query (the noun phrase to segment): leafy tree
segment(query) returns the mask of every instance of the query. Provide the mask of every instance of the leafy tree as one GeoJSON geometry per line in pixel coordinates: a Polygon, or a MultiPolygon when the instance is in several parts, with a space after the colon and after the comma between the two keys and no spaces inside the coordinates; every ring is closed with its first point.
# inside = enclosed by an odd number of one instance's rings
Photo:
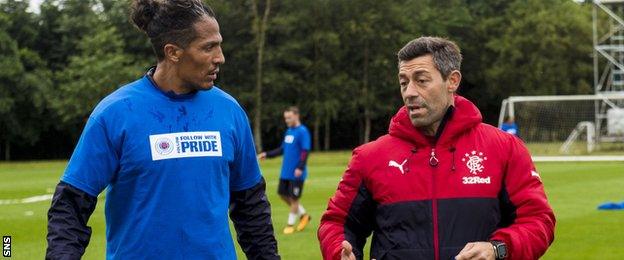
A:
{"type": "Polygon", "coordinates": [[[52,105],[59,115],[62,121],[70,125],[74,124],[81,125],[95,106],[103,97],[116,89],[123,84],[133,81],[143,70],[131,62],[131,57],[123,53],[124,43],[113,26],[105,29],[99,30],[95,34],[84,37],[78,45],[78,54],[70,57],[68,67],[56,74],[59,84],[58,88],[53,97],[52,105]]]}
{"type": "Polygon", "coordinates": [[[514,2],[507,11],[506,16],[508,23],[500,38],[493,38],[487,43],[487,47],[498,53],[496,59],[486,71],[487,80],[493,83],[488,86],[488,90],[497,96],[512,95],[544,95],[589,93],[593,90],[590,84],[592,68],[590,64],[591,44],[579,44],[579,39],[591,40],[591,19],[589,9],[572,1],[558,0],[541,1],[535,0],[514,2]]]}
{"type": "Polygon", "coordinates": [[[0,139],[4,144],[3,148],[5,160],[9,160],[11,156],[11,145],[16,144],[32,145],[38,141],[40,133],[46,126],[49,121],[45,120],[47,115],[45,94],[51,84],[50,75],[43,61],[36,52],[26,48],[20,48],[21,43],[17,40],[23,41],[25,46],[32,43],[34,28],[34,18],[26,12],[26,6],[18,2],[10,1],[0,5],[3,11],[0,15],[0,127],[0,139]],[[21,23],[23,30],[17,30],[17,22],[21,23]]]}
{"type": "MultiPolygon", "coordinates": [[[[286,106],[299,105],[305,123],[311,126],[315,149],[345,149],[370,140],[386,132],[389,119],[402,104],[396,80],[397,66],[396,53],[406,42],[423,35],[443,36],[457,42],[463,53],[461,93],[477,104],[488,122],[494,122],[502,99],[510,95],[573,94],[591,93],[591,4],[565,0],[450,0],[446,1],[426,0],[377,1],[371,0],[285,0],[281,1],[239,0],[206,0],[216,13],[221,29],[226,64],[222,66],[218,84],[236,97],[249,112],[258,149],[276,146],[281,142],[284,126],[281,113],[286,106]]],[[[9,159],[12,146],[16,154],[26,147],[45,146],[45,135],[63,135],[73,140],[59,144],[72,143],[84,121],[98,101],[119,86],[137,78],[155,61],[149,41],[128,19],[130,0],[44,0],[39,13],[29,13],[27,1],[0,0],[0,151],[9,159]],[[18,138],[29,142],[13,142],[18,138]]]]}
{"type": "Polygon", "coordinates": [[[14,129],[17,125],[16,114],[17,114],[15,85],[17,85],[19,76],[22,74],[24,69],[19,58],[19,51],[16,43],[6,31],[6,26],[9,22],[7,16],[0,13],[0,101],[0,122],[2,137],[4,142],[5,160],[10,160],[10,151],[11,141],[16,133],[14,129]]]}
{"type": "Polygon", "coordinates": [[[254,134],[254,138],[256,145],[256,149],[259,150],[262,148],[262,107],[263,102],[262,93],[263,86],[264,58],[267,29],[269,24],[268,20],[271,13],[271,0],[265,0],[263,3],[258,0],[250,0],[251,10],[253,16],[252,31],[254,38],[254,42],[256,46],[255,84],[255,108],[253,124],[254,134]]]}
{"type": "Polygon", "coordinates": [[[148,37],[134,26],[128,19],[130,10],[129,5],[130,7],[131,0],[99,0],[102,6],[101,20],[106,24],[115,27],[118,35],[123,43],[123,52],[131,57],[132,61],[138,65],[145,68],[155,64],[156,60],[148,37]]]}

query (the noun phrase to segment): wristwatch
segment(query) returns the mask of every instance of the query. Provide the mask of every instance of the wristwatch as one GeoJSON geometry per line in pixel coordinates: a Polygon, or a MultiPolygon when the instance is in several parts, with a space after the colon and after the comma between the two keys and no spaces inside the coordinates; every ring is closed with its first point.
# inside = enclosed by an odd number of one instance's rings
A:
{"type": "Polygon", "coordinates": [[[501,241],[490,241],[491,245],[492,244],[494,251],[495,259],[498,260],[502,260],[506,258],[507,256],[507,248],[505,243],[501,241]]]}

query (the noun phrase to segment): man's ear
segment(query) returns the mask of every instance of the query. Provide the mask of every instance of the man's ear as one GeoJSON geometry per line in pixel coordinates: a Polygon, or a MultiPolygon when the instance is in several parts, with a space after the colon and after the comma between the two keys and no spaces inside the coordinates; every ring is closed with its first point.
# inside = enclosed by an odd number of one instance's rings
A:
{"type": "Polygon", "coordinates": [[[449,74],[448,79],[447,79],[449,83],[448,86],[448,92],[452,93],[456,92],[460,84],[462,76],[460,72],[461,71],[455,70],[449,74]]]}
{"type": "Polygon", "coordinates": [[[165,59],[170,61],[176,63],[181,59],[181,55],[183,54],[183,49],[182,49],[177,46],[173,44],[167,44],[163,47],[164,49],[165,59]]]}

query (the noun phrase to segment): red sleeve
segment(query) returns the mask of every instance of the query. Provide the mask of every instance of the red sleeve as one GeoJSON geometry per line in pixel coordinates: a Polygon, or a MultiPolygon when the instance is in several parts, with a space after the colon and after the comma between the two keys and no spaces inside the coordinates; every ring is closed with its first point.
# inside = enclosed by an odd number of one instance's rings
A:
{"type": "Polygon", "coordinates": [[[309,151],[307,150],[302,150],[300,154],[300,158],[296,168],[302,170],[304,169],[307,163],[308,155],[309,155],[309,151]]]}
{"type": "Polygon", "coordinates": [[[543,255],[554,239],[555,217],[553,211],[548,203],[541,180],[538,174],[528,151],[521,141],[514,136],[510,144],[511,148],[506,171],[506,175],[504,179],[504,187],[507,191],[511,203],[515,209],[515,217],[513,221],[509,226],[496,230],[490,240],[497,240],[505,242],[508,248],[508,259],[537,259],[543,255]]]}
{"type": "Polygon", "coordinates": [[[369,221],[372,212],[365,209],[367,203],[362,195],[364,189],[362,183],[362,171],[358,157],[358,149],[354,150],[352,158],[339,184],[335,195],[329,200],[328,207],[321,220],[318,232],[318,236],[322,253],[324,259],[340,259],[340,256],[342,248],[341,244],[345,240],[350,242],[356,255],[362,255],[362,249],[367,237],[371,233],[369,221]]]}

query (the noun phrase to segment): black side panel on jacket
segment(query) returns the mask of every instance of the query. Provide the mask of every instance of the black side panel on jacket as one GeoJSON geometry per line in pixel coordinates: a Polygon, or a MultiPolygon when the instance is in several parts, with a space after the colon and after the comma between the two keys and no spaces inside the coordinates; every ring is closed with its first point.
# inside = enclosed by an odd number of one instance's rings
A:
{"type": "Polygon", "coordinates": [[[376,223],[377,227],[373,236],[371,248],[371,259],[434,259],[432,211],[432,204],[430,200],[420,200],[395,203],[378,206],[377,210],[376,223]]]}
{"type": "Polygon", "coordinates": [[[467,241],[488,241],[490,236],[497,228],[501,219],[500,215],[499,202],[497,198],[455,198],[453,199],[442,199],[438,200],[438,214],[440,250],[440,259],[453,259],[461,250],[465,245],[467,241]]]}
{"type": "Polygon", "coordinates": [[[363,248],[366,242],[366,238],[370,235],[375,225],[374,219],[375,213],[376,203],[373,199],[370,193],[362,183],[359,188],[358,192],[351,205],[344,226],[344,234],[345,238],[352,246],[353,252],[357,259],[363,259],[363,248]]]}
{"type": "Polygon", "coordinates": [[[498,228],[508,227],[515,221],[516,217],[516,207],[511,201],[508,193],[505,187],[506,187],[504,182],[501,189],[498,195],[501,213],[502,217],[498,226],[498,228]]]}

